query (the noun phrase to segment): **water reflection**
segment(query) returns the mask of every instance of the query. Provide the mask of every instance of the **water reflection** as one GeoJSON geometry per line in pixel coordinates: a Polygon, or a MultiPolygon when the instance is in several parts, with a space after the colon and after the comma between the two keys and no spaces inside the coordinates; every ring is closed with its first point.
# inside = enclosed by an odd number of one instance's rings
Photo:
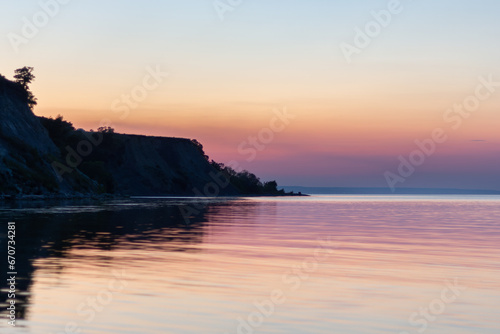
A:
{"type": "MultiPolygon", "coordinates": [[[[182,215],[183,209],[193,207],[192,201],[163,200],[144,200],[100,202],[88,200],[81,201],[25,202],[12,202],[2,203],[0,207],[0,217],[3,221],[2,226],[9,221],[16,221],[16,232],[17,308],[16,319],[21,320],[28,318],[28,309],[31,302],[33,279],[35,270],[50,270],[50,275],[57,277],[64,271],[64,259],[70,257],[75,258],[71,253],[76,249],[110,251],[124,247],[130,251],[139,250],[143,251],[149,247],[159,248],[165,251],[182,252],[197,252],[196,245],[203,241],[203,225],[206,221],[206,214],[210,207],[223,203],[223,201],[203,202],[197,206],[197,212],[187,220],[182,215]],[[42,259],[50,259],[50,261],[39,261],[42,259]]],[[[7,294],[3,293],[0,313],[4,317],[7,313],[6,307],[7,294]]],[[[0,236],[0,248],[6,249],[6,235],[3,230],[0,236]]],[[[6,271],[2,270],[2,282],[6,281],[6,271]]],[[[105,265],[108,259],[104,258],[99,259],[100,264],[105,265]]],[[[3,268],[8,267],[3,256],[3,268]]]]}
{"type": "MultiPolygon", "coordinates": [[[[25,329],[16,328],[16,333],[63,333],[65,325],[73,322],[84,334],[137,333],[237,333],[240,320],[255,312],[255,301],[267,300],[273,290],[280,289],[286,297],[286,303],[280,304],[255,333],[359,333],[418,332],[418,328],[408,322],[409,316],[439,296],[446,280],[457,278],[468,288],[437,320],[429,325],[434,333],[499,333],[494,311],[500,301],[500,253],[498,247],[500,236],[500,200],[490,198],[350,197],[289,198],[217,199],[202,201],[183,199],[138,199],[126,201],[8,204],[0,205],[0,220],[17,222],[19,289],[25,293],[19,297],[18,318],[25,329]],[[314,270],[304,272],[303,265],[325,238],[330,238],[332,254],[319,260],[314,270]],[[114,281],[118,275],[127,287],[121,289],[114,281]]],[[[4,247],[4,233],[0,238],[4,247]]]]}

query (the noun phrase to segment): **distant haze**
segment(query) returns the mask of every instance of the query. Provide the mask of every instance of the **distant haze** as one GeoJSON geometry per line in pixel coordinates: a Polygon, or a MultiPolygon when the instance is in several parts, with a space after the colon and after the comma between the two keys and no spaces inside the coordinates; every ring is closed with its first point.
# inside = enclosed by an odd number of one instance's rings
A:
{"type": "Polygon", "coordinates": [[[429,188],[398,188],[393,192],[386,187],[380,188],[360,188],[324,187],[312,187],[290,186],[283,186],[284,190],[288,192],[292,191],[298,193],[316,195],[394,195],[470,195],[500,195],[500,191],[471,189],[451,189],[429,188]]]}

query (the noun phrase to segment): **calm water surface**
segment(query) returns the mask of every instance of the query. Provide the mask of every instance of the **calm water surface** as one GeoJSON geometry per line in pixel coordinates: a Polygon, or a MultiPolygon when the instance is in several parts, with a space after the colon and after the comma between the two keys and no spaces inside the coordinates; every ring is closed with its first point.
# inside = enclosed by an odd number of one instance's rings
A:
{"type": "Polygon", "coordinates": [[[1,268],[2,288],[0,333],[85,333],[94,334],[117,333],[145,334],[160,333],[284,333],[298,334],[349,333],[451,333],[500,333],[500,197],[462,196],[314,196],[305,198],[277,198],[222,199],[199,201],[191,199],[134,199],[125,201],[95,202],[0,204],[0,246],[5,256],[7,221],[17,221],[17,325],[14,329],[7,325],[5,280],[6,266],[4,259],[1,268]]]}

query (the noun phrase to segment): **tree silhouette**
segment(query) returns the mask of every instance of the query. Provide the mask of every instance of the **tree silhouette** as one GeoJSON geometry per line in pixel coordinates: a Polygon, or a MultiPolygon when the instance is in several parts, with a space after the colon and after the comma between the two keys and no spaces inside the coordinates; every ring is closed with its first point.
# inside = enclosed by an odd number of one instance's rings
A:
{"type": "Polygon", "coordinates": [[[15,82],[22,86],[22,88],[26,91],[27,97],[26,95],[28,105],[32,111],[34,107],[37,103],[37,99],[29,89],[29,84],[32,83],[35,78],[33,73],[34,67],[25,67],[15,70],[15,74],[14,76],[15,82]]]}
{"type": "Polygon", "coordinates": [[[24,68],[16,69],[15,72],[15,76],[14,74],[15,82],[16,82],[20,84],[27,90],[29,89],[28,85],[36,78],[33,74],[34,67],[22,67],[24,68]]]}
{"type": "Polygon", "coordinates": [[[111,134],[115,132],[114,128],[113,128],[109,126],[102,126],[104,127],[99,127],[97,130],[98,132],[103,133],[109,133],[111,134]]]}

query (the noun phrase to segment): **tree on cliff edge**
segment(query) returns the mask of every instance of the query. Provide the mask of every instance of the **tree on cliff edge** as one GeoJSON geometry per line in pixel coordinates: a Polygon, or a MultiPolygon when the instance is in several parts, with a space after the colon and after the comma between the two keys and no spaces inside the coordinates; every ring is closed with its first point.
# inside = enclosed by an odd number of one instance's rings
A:
{"type": "Polygon", "coordinates": [[[15,70],[15,74],[14,76],[15,82],[22,86],[25,91],[26,91],[27,95],[27,103],[31,110],[33,110],[34,106],[37,105],[37,99],[29,89],[29,84],[32,83],[35,78],[33,73],[34,67],[25,67],[15,70]]]}

